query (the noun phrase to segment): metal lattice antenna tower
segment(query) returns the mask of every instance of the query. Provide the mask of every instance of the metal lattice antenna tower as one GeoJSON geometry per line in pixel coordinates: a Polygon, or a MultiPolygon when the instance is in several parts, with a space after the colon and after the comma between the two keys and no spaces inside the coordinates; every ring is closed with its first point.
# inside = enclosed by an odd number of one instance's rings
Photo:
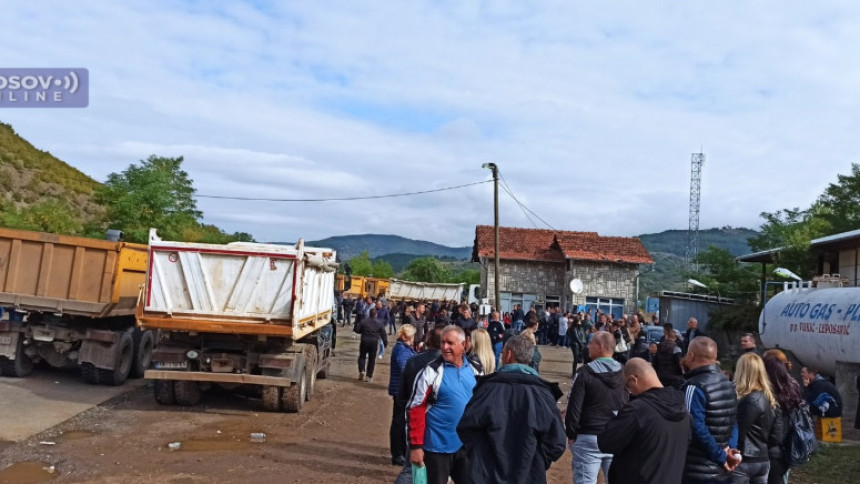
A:
{"type": "Polygon", "coordinates": [[[688,269],[699,270],[695,261],[698,254],[699,242],[699,225],[700,205],[701,183],[701,170],[706,156],[702,153],[693,153],[691,156],[691,174],[690,191],[689,214],[689,223],[687,241],[686,255],[685,259],[688,269]]]}

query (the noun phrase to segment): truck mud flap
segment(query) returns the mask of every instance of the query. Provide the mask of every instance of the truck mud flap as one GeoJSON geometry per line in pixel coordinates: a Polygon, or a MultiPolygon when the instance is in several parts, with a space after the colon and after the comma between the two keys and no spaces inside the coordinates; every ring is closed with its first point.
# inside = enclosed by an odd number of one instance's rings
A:
{"type": "Polygon", "coordinates": [[[78,364],[90,363],[97,368],[109,370],[113,370],[116,362],[116,346],[122,334],[120,332],[101,330],[88,329],[85,338],[82,342],[78,358],[78,364]]]}
{"type": "Polygon", "coordinates": [[[0,332],[0,357],[5,357],[11,360],[15,360],[17,353],[18,342],[22,335],[20,332],[14,331],[8,331],[6,332],[0,332]]]}

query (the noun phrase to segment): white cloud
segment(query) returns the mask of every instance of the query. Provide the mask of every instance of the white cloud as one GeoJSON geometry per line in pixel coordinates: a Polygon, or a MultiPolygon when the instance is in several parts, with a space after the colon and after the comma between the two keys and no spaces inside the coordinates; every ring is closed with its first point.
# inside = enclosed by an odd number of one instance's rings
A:
{"type": "MultiPolygon", "coordinates": [[[[100,180],[151,154],[184,157],[199,194],[278,198],[322,198],[425,190],[486,179],[481,163],[494,160],[519,199],[556,228],[628,235],[687,226],[690,153],[703,147],[708,157],[703,172],[701,226],[758,226],[759,212],[809,204],[838,173],[848,173],[859,123],[856,86],[860,84],[860,51],[854,48],[860,9],[854,2],[821,2],[791,5],[771,0],[740,6],[711,2],[361,2],[51,2],[9,3],[0,19],[0,33],[6,66],[84,66],[90,70],[90,107],[82,110],[0,110],[0,118],[33,143],[100,180]]],[[[245,202],[199,199],[206,221],[265,240],[315,239],[337,234],[383,232],[455,245],[470,245],[476,224],[492,223],[492,186],[484,185],[437,194],[369,201],[314,203],[245,202]]],[[[502,192],[502,224],[532,226],[520,209],[502,192]]]]}

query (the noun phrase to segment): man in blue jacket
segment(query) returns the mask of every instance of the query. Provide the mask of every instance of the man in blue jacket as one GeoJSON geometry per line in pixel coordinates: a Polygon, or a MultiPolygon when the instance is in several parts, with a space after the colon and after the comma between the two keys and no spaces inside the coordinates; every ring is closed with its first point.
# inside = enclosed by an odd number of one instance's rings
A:
{"type": "Polygon", "coordinates": [[[517,483],[546,484],[546,473],[552,462],[558,460],[565,451],[566,438],[564,428],[556,402],[563,394],[557,383],[551,383],[539,377],[537,371],[530,367],[534,351],[534,344],[524,336],[518,335],[510,338],[504,346],[501,366],[497,372],[479,379],[472,396],[457,427],[457,432],[464,445],[469,464],[469,482],[474,484],[517,483]]]}

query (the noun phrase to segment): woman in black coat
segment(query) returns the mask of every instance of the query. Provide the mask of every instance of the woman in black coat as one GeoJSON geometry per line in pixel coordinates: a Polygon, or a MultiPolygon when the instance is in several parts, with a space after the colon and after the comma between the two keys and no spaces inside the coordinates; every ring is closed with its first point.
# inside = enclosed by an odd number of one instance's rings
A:
{"type": "Polygon", "coordinates": [[[738,359],[735,376],[735,384],[739,400],[737,412],[738,440],[738,447],[743,458],[741,462],[732,474],[732,484],[766,484],[770,468],[769,447],[774,416],[774,408],[778,405],[772,392],[762,359],[754,353],[746,353],[738,359]]]}
{"type": "Polygon", "coordinates": [[[800,407],[803,401],[800,385],[789,373],[789,364],[785,354],[778,350],[767,350],[763,359],[766,371],[776,400],[778,404],[774,417],[773,429],[769,446],[769,452],[770,468],[768,476],[768,484],[784,484],[787,480],[789,469],[787,464],[783,458],[789,415],[800,407]]]}

